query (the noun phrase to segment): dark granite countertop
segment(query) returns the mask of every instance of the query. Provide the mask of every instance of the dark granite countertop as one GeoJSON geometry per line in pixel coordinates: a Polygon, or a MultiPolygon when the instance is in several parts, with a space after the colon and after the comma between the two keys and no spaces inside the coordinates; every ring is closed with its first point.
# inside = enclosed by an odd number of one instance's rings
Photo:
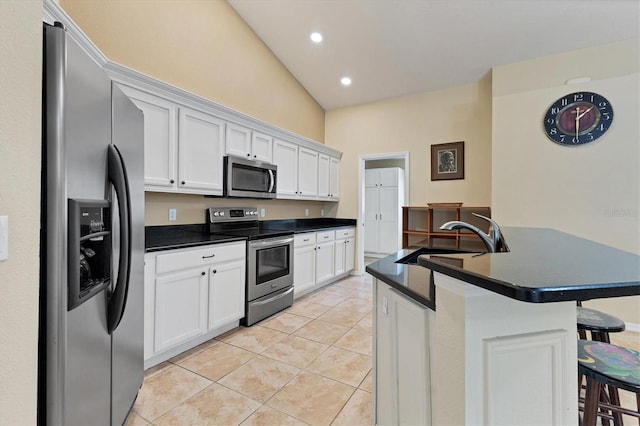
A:
{"type": "MultiPolygon", "coordinates": [[[[189,225],[145,226],[145,242],[146,252],[150,252],[206,245],[246,240],[241,237],[232,237],[209,233],[208,225],[204,224],[189,225]]],[[[355,226],[357,221],[352,219],[318,218],[316,219],[294,219],[261,221],[261,225],[273,229],[289,230],[295,233],[310,232],[324,229],[351,226],[355,226]]]]}
{"type": "MultiPolygon", "coordinates": [[[[367,272],[424,305],[433,309],[435,305],[435,291],[430,271],[436,271],[511,298],[527,302],[537,303],[604,298],[635,295],[640,295],[640,256],[552,229],[505,227],[501,229],[511,252],[501,253],[462,253],[420,254],[418,249],[404,250],[373,263],[365,268],[367,272]],[[417,264],[395,263],[408,256],[413,257],[417,264]],[[415,271],[420,267],[425,271],[415,271]]],[[[477,242],[472,246],[463,242],[458,250],[478,252],[477,242]]],[[[439,246],[435,243],[429,249],[439,246]]]]}
{"type": "Polygon", "coordinates": [[[435,289],[430,270],[417,264],[419,254],[425,250],[448,253],[453,252],[481,252],[485,246],[478,238],[469,238],[458,242],[451,239],[433,239],[426,246],[400,250],[394,254],[390,255],[371,264],[366,267],[366,272],[383,281],[395,289],[431,309],[435,311],[435,289]]]}
{"type": "Polygon", "coordinates": [[[151,226],[145,227],[145,242],[146,252],[151,252],[182,248],[186,248],[221,243],[240,241],[245,241],[247,238],[226,236],[214,234],[210,234],[208,228],[204,225],[174,225],[172,226],[151,226]]]}
{"type": "Polygon", "coordinates": [[[552,229],[506,227],[501,230],[511,251],[504,253],[428,255],[419,256],[418,263],[422,266],[511,298],[527,302],[538,303],[575,300],[579,301],[592,299],[636,295],[640,295],[640,256],[552,229]]]}

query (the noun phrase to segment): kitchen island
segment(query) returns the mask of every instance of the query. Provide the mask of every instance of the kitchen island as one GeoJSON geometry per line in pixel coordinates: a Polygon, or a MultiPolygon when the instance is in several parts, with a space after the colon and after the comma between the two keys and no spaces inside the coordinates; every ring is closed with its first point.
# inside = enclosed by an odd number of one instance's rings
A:
{"type": "Polygon", "coordinates": [[[640,260],[638,256],[554,230],[530,228],[503,228],[503,234],[510,251],[505,253],[438,253],[413,256],[407,250],[367,266],[367,272],[374,276],[375,300],[374,327],[376,334],[374,341],[374,397],[376,424],[395,424],[577,424],[576,300],[582,300],[640,294],[640,260]],[[420,404],[407,404],[407,398],[418,398],[420,404]],[[413,257],[414,264],[396,263],[413,257]]]}

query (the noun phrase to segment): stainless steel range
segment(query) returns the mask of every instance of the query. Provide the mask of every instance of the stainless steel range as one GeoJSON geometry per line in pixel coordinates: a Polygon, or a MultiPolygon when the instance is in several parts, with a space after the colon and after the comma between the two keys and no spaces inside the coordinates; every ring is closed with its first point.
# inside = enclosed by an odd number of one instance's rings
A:
{"type": "Polygon", "coordinates": [[[224,235],[243,237],[247,239],[246,292],[245,317],[242,322],[243,325],[250,326],[292,305],[293,301],[293,231],[270,228],[258,220],[258,208],[249,207],[232,208],[224,207],[215,207],[207,209],[207,218],[209,225],[210,233],[224,235]]]}

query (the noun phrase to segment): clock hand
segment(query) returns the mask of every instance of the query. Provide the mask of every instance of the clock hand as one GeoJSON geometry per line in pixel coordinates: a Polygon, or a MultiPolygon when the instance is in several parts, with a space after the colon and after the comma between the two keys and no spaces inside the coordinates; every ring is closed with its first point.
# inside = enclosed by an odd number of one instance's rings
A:
{"type": "Polygon", "coordinates": [[[576,133],[576,140],[579,136],[579,132],[580,120],[581,119],[579,118],[583,116],[580,114],[580,107],[576,107],[575,127],[576,133]]]}
{"type": "MultiPolygon", "coordinates": [[[[581,118],[591,110],[595,106],[592,106],[583,112],[579,114],[577,114],[576,119],[579,120],[581,118]]],[[[576,111],[577,113],[578,111],[579,107],[576,111]]]]}

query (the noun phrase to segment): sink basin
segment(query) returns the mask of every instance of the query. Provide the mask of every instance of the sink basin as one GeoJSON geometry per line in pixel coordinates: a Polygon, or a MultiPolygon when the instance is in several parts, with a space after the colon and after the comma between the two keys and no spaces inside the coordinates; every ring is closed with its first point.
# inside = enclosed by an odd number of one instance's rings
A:
{"type": "Polygon", "coordinates": [[[417,260],[419,256],[424,255],[453,254],[474,253],[479,253],[479,251],[473,251],[463,250],[451,248],[432,248],[422,247],[413,252],[406,256],[396,261],[395,263],[408,264],[417,264],[417,260]]]}

